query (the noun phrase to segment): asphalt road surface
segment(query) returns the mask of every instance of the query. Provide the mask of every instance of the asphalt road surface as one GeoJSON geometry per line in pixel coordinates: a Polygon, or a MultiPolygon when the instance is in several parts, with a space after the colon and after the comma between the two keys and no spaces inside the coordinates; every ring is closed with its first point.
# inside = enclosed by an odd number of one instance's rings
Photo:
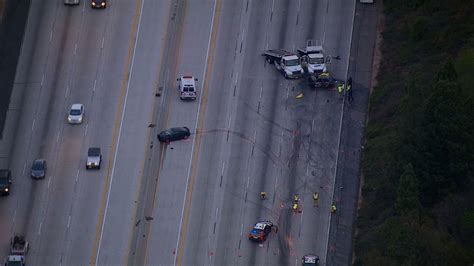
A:
{"type": "MultiPolygon", "coordinates": [[[[10,167],[14,175],[12,194],[0,201],[2,236],[25,233],[31,245],[27,265],[297,265],[304,254],[317,253],[325,266],[342,112],[342,103],[335,90],[309,89],[305,79],[287,80],[260,56],[265,49],[284,48],[292,50],[305,45],[308,39],[322,39],[326,55],[341,57],[332,61],[329,69],[335,78],[345,80],[347,75],[355,4],[340,0],[280,0],[276,1],[228,0],[110,0],[105,10],[91,10],[89,1],[81,1],[80,6],[64,6],[60,0],[32,1],[14,88],[25,92],[10,167]],[[176,78],[182,75],[192,75],[198,78],[198,96],[196,101],[183,102],[179,99],[176,78]],[[161,130],[175,126],[188,126],[192,133],[189,139],[168,144],[158,143],[156,136],[161,130]],[[246,238],[254,223],[261,220],[271,220],[278,228],[261,244],[251,242],[246,238]],[[71,103],[84,103],[86,120],[80,125],[67,125],[66,115],[71,103]],[[87,148],[92,146],[101,147],[103,156],[101,170],[85,170],[87,148]],[[30,180],[29,173],[32,161],[39,157],[47,159],[49,168],[45,180],[30,180]],[[299,212],[291,211],[292,198],[296,194],[300,196],[299,212]],[[311,200],[314,192],[319,193],[320,199],[316,207],[311,200]],[[258,198],[261,191],[268,192],[266,201],[258,198]],[[302,100],[294,97],[303,92],[302,100]]],[[[8,236],[0,239],[0,252],[8,254],[8,236]]]]}

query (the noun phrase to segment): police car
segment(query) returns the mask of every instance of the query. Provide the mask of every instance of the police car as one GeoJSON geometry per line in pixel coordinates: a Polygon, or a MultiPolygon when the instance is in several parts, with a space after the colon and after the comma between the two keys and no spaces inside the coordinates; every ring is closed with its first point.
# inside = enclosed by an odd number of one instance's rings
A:
{"type": "Polygon", "coordinates": [[[314,265],[319,265],[319,257],[316,255],[310,254],[306,254],[308,255],[304,255],[302,259],[302,264],[303,266],[314,265]]]}
{"type": "Polygon", "coordinates": [[[193,77],[194,76],[183,76],[177,79],[179,83],[178,87],[180,94],[180,99],[183,100],[195,100],[196,98],[197,93],[195,81],[198,81],[198,79],[193,77]]]}
{"type": "Polygon", "coordinates": [[[256,223],[251,231],[248,235],[249,240],[258,241],[265,241],[267,236],[268,236],[274,226],[272,222],[268,221],[262,221],[256,223]]]}

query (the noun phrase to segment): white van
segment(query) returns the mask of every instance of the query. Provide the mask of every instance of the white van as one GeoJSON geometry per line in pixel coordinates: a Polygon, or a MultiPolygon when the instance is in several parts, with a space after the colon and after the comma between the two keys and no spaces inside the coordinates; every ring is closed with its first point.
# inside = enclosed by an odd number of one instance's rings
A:
{"type": "Polygon", "coordinates": [[[199,80],[198,79],[193,77],[194,76],[183,76],[177,79],[179,83],[178,87],[180,94],[180,99],[183,100],[194,100],[196,99],[197,91],[195,81],[199,80]]]}

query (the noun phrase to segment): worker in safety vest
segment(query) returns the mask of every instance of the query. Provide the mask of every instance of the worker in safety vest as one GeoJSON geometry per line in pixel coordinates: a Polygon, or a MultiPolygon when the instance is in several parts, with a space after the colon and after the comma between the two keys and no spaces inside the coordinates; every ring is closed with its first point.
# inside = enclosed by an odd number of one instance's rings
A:
{"type": "Polygon", "coordinates": [[[342,99],[344,91],[344,83],[340,82],[342,83],[338,83],[337,88],[340,99],[342,99]]]}

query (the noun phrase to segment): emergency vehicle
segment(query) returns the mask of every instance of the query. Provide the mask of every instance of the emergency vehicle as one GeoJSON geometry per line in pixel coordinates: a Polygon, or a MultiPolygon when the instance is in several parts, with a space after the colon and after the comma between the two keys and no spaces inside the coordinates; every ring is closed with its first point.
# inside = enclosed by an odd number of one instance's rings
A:
{"type": "Polygon", "coordinates": [[[178,87],[180,95],[180,99],[183,100],[195,100],[197,95],[197,92],[196,85],[195,81],[198,81],[198,79],[193,77],[194,76],[183,76],[177,79],[179,83],[178,87]]]}

